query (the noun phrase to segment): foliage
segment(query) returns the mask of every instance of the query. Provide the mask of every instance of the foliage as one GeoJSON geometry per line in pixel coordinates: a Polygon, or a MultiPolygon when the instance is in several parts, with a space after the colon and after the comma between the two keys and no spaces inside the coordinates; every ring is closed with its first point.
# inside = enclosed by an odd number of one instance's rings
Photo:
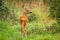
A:
{"type": "Polygon", "coordinates": [[[0,21],[6,21],[14,23],[11,21],[15,21],[14,20],[17,21],[16,15],[13,13],[13,9],[12,11],[10,8],[9,4],[8,6],[5,0],[1,0],[0,3],[0,21]],[[11,10],[12,12],[11,14],[11,10]],[[13,18],[14,18],[15,19],[13,19],[13,18]]]}
{"type": "Polygon", "coordinates": [[[36,0],[38,1],[34,0],[9,0],[9,3],[8,1],[7,3],[8,0],[4,1],[6,0],[0,0],[0,40],[60,40],[60,23],[59,25],[60,21],[60,0],[36,0]],[[19,21],[18,15],[19,17],[22,11],[23,9],[24,11],[23,7],[18,6],[21,4],[19,3],[25,4],[25,2],[29,4],[29,3],[33,2],[32,3],[34,7],[31,8],[32,14],[28,14],[27,17],[28,15],[28,19],[29,21],[26,29],[27,33],[27,36],[26,37],[21,35],[21,29],[18,19],[19,21]],[[16,24],[14,23],[17,22],[16,24]],[[38,2],[39,1],[41,2],[38,2]],[[45,2],[42,2],[43,1],[45,2]],[[38,4],[35,4],[36,3],[38,4]],[[38,7],[35,7],[36,6],[38,7]]]}
{"type": "Polygon", "coordinates": [[[0,16],[0,20],[7,20],[7,18],[9,14],[9,12],[7,12],[8,8],[6,6],[5,9],[1,9],[0,12],[1,10],[0,14],[1,18],[0,16]]]}
{"type": "Polygon", "coordinates": [[[59,24],[60,24],[60,11],[59,13],[60,9],[60,5],[58,4],[60,4],[60,0],[46,0],[44,1],[50,5],[50,15],[51,17],[56,19],[59,24]]]}
{"type": "MultiPolygon", "coordinates": [[[[60,39],[59,35],[60,37],[59,31],[58,34],[56,30],[56,33],[52,34],[54,33],[49,33],[45,31],[45,27],[42,25],[41,25],[38,23],[32,22],[34,23],[29,23],[27,27],[27,34],[28,32],[27,37],[22,36],[20,32],[21,32],[20,27],[19,25],[11,26],[8,22],[4,21],[0,22],[0,40],[59,40],[60,39]],[[33,25],[32,26],[32,24],[33,24],[33,25]]],[[[56,26],[54,27],[59,27],[57,26],[59,25],[56,26]]],[[[57,28],[53,28],[55,29],[57,28]]],[[[55,25],[56,25],[56,24],[55,23],[55,25]]]]}
{"type": "Polygon", "coordinates": [[[17,36],[19,36],[19,33],[15,31],[13,27],[7,22],[6,21],[2,21],[2,23],[0,20],[0,40],[17,40],[21,39],[17,36]]]}

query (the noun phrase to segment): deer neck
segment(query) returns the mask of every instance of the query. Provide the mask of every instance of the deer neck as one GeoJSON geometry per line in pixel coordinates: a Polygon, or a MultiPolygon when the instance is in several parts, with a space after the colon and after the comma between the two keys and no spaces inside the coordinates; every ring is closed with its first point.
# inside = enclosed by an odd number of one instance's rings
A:
{"type": "Polygon", "coordinates": [[[24,16],[28,16],[27,15],[24,11],[23,14],[24,16]]]}

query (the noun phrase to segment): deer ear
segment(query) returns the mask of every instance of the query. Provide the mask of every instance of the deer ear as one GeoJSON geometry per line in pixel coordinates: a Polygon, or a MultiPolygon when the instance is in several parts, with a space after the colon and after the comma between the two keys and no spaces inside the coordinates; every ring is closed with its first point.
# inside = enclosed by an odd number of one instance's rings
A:
{"type": "Polygon", "coordinates": [[[24,7],[25,10],[29,9],[29,5],[30,4],[26,3],[25,2],[24,7]]]}

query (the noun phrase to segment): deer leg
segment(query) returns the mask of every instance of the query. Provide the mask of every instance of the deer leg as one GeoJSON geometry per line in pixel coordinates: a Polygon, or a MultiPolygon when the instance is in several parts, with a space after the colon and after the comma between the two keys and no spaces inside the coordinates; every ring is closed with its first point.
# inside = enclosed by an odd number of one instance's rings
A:
{"type": "Polygon", "coordinates": [[[24,25],[24,23],[22,23],[21,26],[22,35],[24,35],[25,30],[24,25]]]}
{"type": "Polygon", "coordinates": [[[24,25],[24,34],[26,37],[27,32],[26,31],[27,22],[25,20],[24,25]]]}

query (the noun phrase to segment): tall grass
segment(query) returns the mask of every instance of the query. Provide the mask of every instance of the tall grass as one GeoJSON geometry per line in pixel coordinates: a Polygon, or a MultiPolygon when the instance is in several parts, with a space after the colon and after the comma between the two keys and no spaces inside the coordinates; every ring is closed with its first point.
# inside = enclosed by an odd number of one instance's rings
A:
{"type": "Polygon", "coordinates": [[[10,24],[6,21],[7,22],[3,21],[1,22],[0,23],[0,40],[18,40],[20,38],[17,36],[20,36],[19,33],[16,32],[10,24]]]}
{"type": "Polygon", "coordinates": [[[12,1],[12,5],[9,5],[7,1],[5,4],[5,6],[6,6],[10,9],[10,13],[13,17],[11,18],[13,19],[9,19],[9,23],[8,21],[0,21],[0,40],[60,40],[60,26],[56,21],[56,20],[51,18],[49,15],[50,15],[50,10],[49,12],[50,6],[47,4],[44,5],[43,3],[41,7],[41,4],[40,7],[36,7],[31,9],[32,13],[32,14],[27,15],[28,17],[28,19],[29,21],[26,29],[27,33],[27,37],[22,36],[21,33],[21,28],[18,22],[20,22],[18,21],[17,22],[15,25],[15,20],[14,20],[16,17],[16,21],[17,20],[19,20],[18,16],[20,16],[20,15],[23,10],[23,8],[18,8],[15,4],[14,6],[12,1]],[[16,16],[17,17],[14,16],[15,14],[16,16]],[[10,21],[10,20],[12,20],[14,21],[10,21]],[[12,22],[13,22],[13,23],[12,24],[12,22]]]}
{"type": "MultiPolygon", "coordinates": [[[[15,25],[13,26],[6,21],[0,21],[0,40],[59,40],[60,39],[59,35],[60,36],[59,32],[56,31],[55,33],[51,33],[47,31],[46,30],[46,26],[43,25],[38,22],[32,22],[28,23],[26,31],[27,31],[27,37],[22,36],[21,33],[21,28],[19,24],[17,25],[15,25]]],[[[56,24],[54,24],[55,26],[53,26],[57,28],[58,28],[58,24],[57,27],[56,24]]],[[[54,29],[55,29],[56,28],[54,28],[54,29]]]]}

